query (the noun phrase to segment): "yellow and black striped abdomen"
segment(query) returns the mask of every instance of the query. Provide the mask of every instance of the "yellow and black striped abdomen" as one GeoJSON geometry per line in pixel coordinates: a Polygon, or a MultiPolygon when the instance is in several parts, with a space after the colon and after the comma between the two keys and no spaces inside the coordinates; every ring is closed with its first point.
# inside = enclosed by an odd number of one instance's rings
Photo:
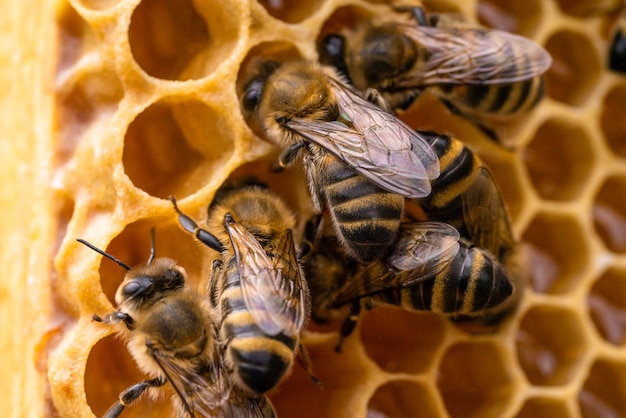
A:
{"type": "Polygon", "coordinates": [[[443,97],[459,110],[461,114],[470,115],[480,118],[490,116],[509,116],[530,111],[541,101],[545,94],[543,78],[539,76],[530,79],[514,83],[499,84],[445,85],[440,86],[440,90],[443,97]]]}
{"type": "Polygon", "coordinates": [[[418,199],[419,204],[429,219],[445,222],[457,228],[461,236],[471,239],[463,218],[463,194],[472,184],[477,173],[477,168],[483,164],[476,155],[460,141],[448,136],[430,132],[420,132],[429,144],[440,160],[440,176],[431,182],[432,188],[431,194],[424,198],[418,199]]]}
{"type": "Polygon", "coordinates": [[[407,288],[402,289],[400,304],[405,309],[428,310],[438,313],[450,315],[478,315],[485,311],[493,309],[505,303],[512,296],[514,288],[508,275],[500,265],[490,254],[462,240],[460,249],[456,256],[433,280],[429,280],[407,288]]]}
{"type": "Polygon", "coordinates": [[[317,167],[320,172],[320,187],[325,198],[334,227],[340,241],[350,255],[361,261],[367,262],[384,256],[395,241],[397,236],[403,209],[404,198],[399,195],[387,192],[354,171],[341,161],[333,157],[327,156],[317,167]]]}
{"type": "Polygon", "coordinates": [[[238,385],[254,393],[260,394],[265,393],[274,388],[280,381],[292,365],[298,343],[299,335],[287,336],[282,333],[272,336],[268,335],[261,330],[255,321],[243,298],[239,273],[235,257],[231,257],[228,261],[226,269],[217,277],[216,292],[217,309],[221,316],[220,331],[220,338],[225,346],[225,354],[227,363],[232,369],[233,376],[238,385]]]}

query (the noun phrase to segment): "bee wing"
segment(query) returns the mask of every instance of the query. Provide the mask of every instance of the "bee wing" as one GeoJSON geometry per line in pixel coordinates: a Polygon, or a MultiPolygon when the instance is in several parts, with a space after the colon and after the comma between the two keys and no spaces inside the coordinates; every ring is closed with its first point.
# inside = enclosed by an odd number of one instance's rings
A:
{"type": "Polygon", "coordinates": [[[341,306],[356,299],[374,295],[386,290],[412,286],[420,282],[430,279],[446,267],[456,255],[459,249],[459,232],[450,225],[440,222],[416,222],[402,225],[399,239],[392,254],[386,259],[386,265],[380,261],[376,261],[363,267],[352,277],[348,279],[336,298],[334,306],[341,306]]]}
{"type": "MultiPolygon", "coordinates": [[[[214,373],[214,370],[210,369],[205,372],[216,380],[210,381],[202,374],[191,368],[187,368],[183,367],[169,355],[160,351],[153,351],[152,355],[179,397],[182,409],[193,417],[198,416],[209,418],[214,416],[217,411],[221,410],[222,406],[228,404],[228,400],[230,395],[230,389],[229,385],[225,385],[223,380],[219,379],[219,374],[214,373]]],[[[179,416],[184,416],[183,412],[179,416]]]]}
{"type": "Polygon", "coordinates": [[[280,241],[274,259],[270,258],[252,234],[246,228],[233,221],[227,224],[227,229],[234,249],[240,276],[243,299],[255,322],[267,335],[276,335],[282,333],[291,336],[299,333],[305,321],[305,284],[297,264],[296,253],[291,231],[287,231],[280,241]],[[288,263],[281,263],[281,254],[287,255],[288,263]]]}
{"type": "Polygon", "coordinates": [[[539,45],[531,40],[521,36],[493,29],[471,28],[430,27],[401,23],[399,27],[402,33],[427,50],[429,54],[423,65],[414,71],[408,73],[406,78],[393,85],[404,88],[417,87],[432,84],[500,84],[517,82],[541,75],[551,66],[552,59],[549,53],[539,45]]]}
{"type": "Polygon", "coordinates": [[[463,221],[469,234],[469,238],[476,246],[488,250],[497,257],[508,250],[513,248],[515,241],[506,206],[499,189],[489,170],[483,166],[475,179],[462,196],[462,211],[463,221]]]}
{"type": "Polygon", "coordinates": [[[384,189],[408,197],[423,197],[429,195],[431,188],[430,180],[439,177],[439,161],[429,144],[416,132],[394,116],[362,98],[334,79],[329,79],[337,100],[341,121],[320,121],[295,118],[286,123],[289,129],[322,147],[346,163],[353,169],[384,189]]]}
{"type": "Polygon", "coordinates": [[[456,255],[459,249],[459,233],[454,227],[442,222],[415,222],[402,225],[399,238],[392,253],[387,259],[387,263],[395,269],[402,272],[411,272],[401,284],[404,287],[416,284],[418,282],[431,278],[445,268],[456,255]]]}

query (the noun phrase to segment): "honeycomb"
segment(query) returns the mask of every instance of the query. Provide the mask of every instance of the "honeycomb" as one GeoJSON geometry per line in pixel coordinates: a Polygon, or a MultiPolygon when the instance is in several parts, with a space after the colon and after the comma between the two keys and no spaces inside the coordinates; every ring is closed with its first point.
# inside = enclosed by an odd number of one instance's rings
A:
{"type": "MultiPolygon", "coordinates": [[[[338,324],[311,326],[304,340],[323,390],[316,389],[302,369],[296,366],[291,376],[270,396],[280,417],[626,417],[626,128],[626,78],[606,71],[607,45],[623,4],[620,0],[435,0],[423,2],[428,10],[460,13],[471,23],[519,33],[545,46],[555,61],[546,75],[547,97],[537,109],[519,121],[498,125],[499,132],[518,147],[511,151],[489,141],[471,124],[449,113],[437,100],[425,96],[401,117],[412,126],[451,133],[474,149],[492,170],[510,210],[516,232],[527,249],[529,282],[517,313],[493,332],[472,333],[434,314],[382,308],[364,313],[357,330],[345,343],[342,353],[335,353],[338,324]]],[[[54,13],[56,63],[54,67],[52,142],[54,148],[48,166],[56,232],[51,234],[51,311],[45,332],[35,334],[37,368],[48,377],[40,389],[45,416],[101,416],[124,388],[143,379],[125,348],[108,327],[90,321],[93,314],[113,311],[115,291],[125,271],[74,241],[80,236],[131,265],[148,260],[151,228],[156,226],[157,254],[174,258],[187,269],[196,286],[208,273],[215,254],[197,244],[177,226],[168,197],[175,194],[182,210],[198,220],[206,220],[206,209],[217,188],[229,177],[254,173],[282,195],[299,215],[308,215],[310,207],[304,177],[297,167],[282,175],[267,172],[278,150],[258,138],[243,117],[238,100],[250,61],[273,54],[317,60],[316,41],[325,33],[373,14],[389,12],[388,5],[381,1],[345,0],[286,1],[282,0],[179,0],[59,0],[45,9],[54,13]]],[[[142,399],[124,412],[124,416],[158,416],[170,411],[169,399],[142,399]]],[[[16,417],[37,408],[24,405],[16,417]]]]}

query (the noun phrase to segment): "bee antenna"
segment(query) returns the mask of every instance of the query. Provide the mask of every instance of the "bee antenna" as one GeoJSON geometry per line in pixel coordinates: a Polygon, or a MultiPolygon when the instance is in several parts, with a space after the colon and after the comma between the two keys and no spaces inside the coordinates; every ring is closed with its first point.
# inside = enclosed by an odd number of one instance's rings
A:
{"type": "Polygon", "coordinates": [[[85,245],[96,252],[108,258],[128,271],[132,269],[126,264],[112,255],[96,247],[83,239],[77,238],[76,240],[81,243],[85,245]]]}
{"type": "Polygon", "coordinates": [[[149,258],[147,262],[147,266],[151,264],[155,257],[155,249],[156,245],[155,234],[155,227],[151,227],[151,249],[149,258]]]}

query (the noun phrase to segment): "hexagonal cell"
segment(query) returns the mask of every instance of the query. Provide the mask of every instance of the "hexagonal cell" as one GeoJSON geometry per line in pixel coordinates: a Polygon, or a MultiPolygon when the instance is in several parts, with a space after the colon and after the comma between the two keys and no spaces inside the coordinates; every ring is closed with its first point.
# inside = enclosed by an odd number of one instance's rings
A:
{"type": "Polygon", "coordinates": [[[626,108],[626,84],[620,84],[609,91],[609,93],[605,96],[603,106],[601,117],[601,126],[607,142],[609,146],[615,154],[626,159],[626,119],[622,117],[624,108],[626,108]]]}
{"type": "Polygon", "coordinates": [[[591,138],[578,126],[569,121],[556,119],[549,119],[539,127],[534,137],[522,154],[531,180],[537,192],[542,198],[559,201],[575,200],[580,194],[593,169],[596,160],[591,138]]]}
{"type": "Polygon", "coordinates": [[[570,416],[568,408],[565,402],[562,400],[547,398],[531,398],[526,401],[520,411],[515,416],[515,418],[542,418],[565,417],[570,416]]]}
{"type": "Polygon", "coordinates": [[[613,252],[622,254],[626,253],[626,196],[623,194],[626,187],[626,177],[611,177],[605,181],[597,195],[593,204],[593,218],[596,231],[608,249],[613,252]]]}
{"type": "Polygon", "coordinates": [[[540,0],[522,1],[492,0],[482,0],[478,2],[477,9],[478,17],[481,24],[494,28],[523,35],[527,37],[532,38],[538,28],[538,24],[544,11],[543,4],[540,0]]]}
{"type": "Polygon", "coordinates": [[[561,308],[546,306],[538,306],[531,309],[524,315],[516,336],[517,355],[519,363],[527,378],[533,385],[550,386],[564,385],[572,380],[580,366],[580,362],[586,351],[588,346],[579,317],[572,312],[561,308]]]}
{"type": "Polygon", "coordinates": [[[441,411],[435,401],[437,395],[428,387],[420,383],[404,380],[394,380],[379,387],[369,401],[367,416],[368,418],[403,417],[433,417],[438,416],[441,411]]]}
{"type": "Polygon", "coordinates": [[[105,69],[98,70],[87,70],[75,75],[75,79],[71,80],[72,85],[66,88],[60,89],[56,98],[57,108],[58,143],[55,149],[55,166],[63,166],[73,155],[77,146],[81,143],[88,131],[93,130],[102,130],[111,120],[123,96],[123,89],[120,81],[112,71],[105,69]]]}
{"type": "Polygon", "coordinates": [[[541,213],[532,221],[521,239],[528,245],[529,267],[529,278],[534,290],[541,293],[562,294],[570,291],[577,286],[589,261],[589,252],[587,246],[587,239],[576,218],[541,213]]]}
{"type": "Polygon", "coordinates": [[[56,225],[56,236],[54,242],[54,246],[51,251],[52,254],[57,254],[66,235],[68,225],[71,220],[74,211],[75,201],[66,195],[65,196],[59,193],[54,196],[53,204],[56,215],[57,222],[56,225]]]}
{"type": "Polygon", "coordinates": [[[133,14],[129,30],[129,40],[132,53],[139,66],[150,75],[159,78],[173,80],[198,79],[211,73],[232,55],[235,46],[239,41],[241,18],[240,13],[233,11],[241,6],[230,2],[204,2],[198,3],[188,0],[173,2],[165,0],[147,0],[139,3],[133,14]]]}
{"type": "MultiPolygon", "coordinates": [[[[155,228],[156,257],[168,257],[178,262],[187,271],[189,285],[200,290],[205,288],[212,260],[219,257],[219,253],[213,252],[198,244],[194,237],[184,231],[177,225],[174,212],[164,225],[162,220],[148,220],[140,221],[130,224],[115,238],[111,242],[105,250],[131,267],[146,263],[150,255],[151,245],[151,228],[155,228]]],[[[102,258],[99,270],[103,292],[115,307],[115,294],[127,271],[110,260],[102,258]]],[[[98,312],[100,316],[107,312],[98,312]]]]}
{"type": "Polygon", "coordinates": [[[298,23],[308,18],[321,8],[325,0],[317,0],[306,2],[292,2],[288,0],[258,0],[259,4],[261,4],[271,16],[288,23],[298,23]]]}
{"type": "Polygon", "coordinates": [[[437,383],[447,411],[451,418],[492,417],[502,416],[502,412],[507,408],[515,392],[515,383],[508,369],[507,364],[497,346],[489,343],[464,342],[452,346],[445,354],[442,360],[437,383]]]}
{"type": "Polygon", "coordinates": [[[56,9],[56,18],[58,30],[58,40],[56,43],[58,46],[57,73],[60,73],[76,64],[76,62],[94,47],[97,42],[93,31],[84,19],[65,1],[61,1],[56,9]]]}
{"type": "Polygon", "coordinates": [[[588,17],[592,15],[610,13],[620,9],[623,5],[623,0],[557,0],[557,3],[563,12],[576,17],[588,17]]]}
{"type": "Polygon", "coordinates": [[[556,33],[546,42],[545,47],[552,56],[553,60],[552,65],[545,75],[547,95],[552,98],[570,105],[579,106],[583,104],[594,89],[603,68],[598,52],[587,36],[576,32],[564,30],[556,33]]]}
{"type": "Polygon", "coordinates": [[[623,270],[612,268],[607,271],[595,282],[590,291],[587,299],[592,320],[596,328],[602,337],[609,342],[615,345],[626,345],[626,281],[624,280],[626,274],[623,270]]]}
{"type": "MultiPolygon", "coordinates": [[[[87,402],[93,413],[97,416],[103,416],[104,412],[117,401],[120,393],[126,388],[147,378],[138,369],[134,361],[128,352],[122,340],[112,335],[101,339],[92,349],[87,360],[84,383],[87,402]]],[[[144,395],[137,401],[125,409],[123,415],[125,417],[166,416],[174,416],[170,400],[168,396],[156,400],[144,395]]]]}
{"type": "Polygon", "coordinates": [[[381,307],[368,312],[362,315],[360,336],[366,353],[381,369],[391,373],[406,373],[410,374],[421,373],[431,367],[435,357],[444,339],[445,318],[431,313],[411,312],[400,308],[390,307],[381,307]],[[389,350],[390,345],[394,347],[393,352],[389,350]]]}
{"type": "Polygon", "coordinates": [[[299,51],[292,43],[282,42],[263,42],[250,49],[247,55],[241,64],[237,79],[236,88],[240,103],[240,109],[247,123],[256,135],[264,139],[264,134],[259,121],[255,114],[252,114],[243,108],[243,100],[246,88],[250,82],[261,75],[263,70],[263,63],[270,61],[283,62],[301,59],[302,55],[299,51]]]}
{"type": "Polygon", "coordinates": [[[623,393],[626,393],[626,364],[607,360],[601,359],[596,361],[591,369],[582,389],[579,394],[578,401],[582,417],[586,418],[605,417],[621,417],[626,416],[626,398],[623,393]]]}
{"type": "Polygon", "coordinates": [[[222,167],[234,152],[235,147],[234,128],[232,129],[222,110],[212,108],[201,102],[195,101],[183,101],[171,99],[158,102],[145,109],[129,126],[125,138],[123,161],[125,171],[133,184],[151,195],[162,198],[175,195],[179,200],[192,193],[211,181],[212,177],[220,173],[217,167],[222,167]]]}

